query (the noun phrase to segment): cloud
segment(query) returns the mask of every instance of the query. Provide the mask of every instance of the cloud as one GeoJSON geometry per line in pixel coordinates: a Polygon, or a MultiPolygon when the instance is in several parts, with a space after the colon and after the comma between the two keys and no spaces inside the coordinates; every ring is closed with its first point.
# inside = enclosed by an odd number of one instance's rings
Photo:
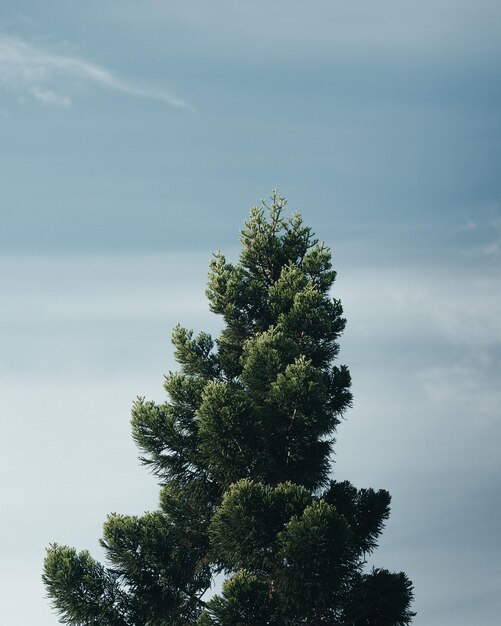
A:
{"type": "Polygon", "coordinates": [[[498,382],[501,371],[501,306],[498,295],[501,285],[498,273],[473,266],[452,267],[435,263],[433,267],[427,265],[393,268],[364,268],[341,272],[337,294],[341,298],[349,324],[341,340],[341,362],[348,364],[353,375],[354,407],[341,427],[337,452],[337,470],[347,471],[345,476],[362,485],[371,479],[371,472],[383,485],[387,477],[400,483],[395,467],[405,468],[405,482],[412,479],[411,475],[441,475],[474,472],[489,475],[497,472],[500,393],[498,382]]]}
{"type": "MultiPolygon", "coordinates": [[[[385,342],[389,339],[387,332],[393,338],[394,349],[398,351],[405,345],[414,342],[416,348],[422,347],[424,339],[435,347],[446,346],[455,349],[487,348],[493,341],[501,336],[501,302],[498,296],[501,285],[501,280],[498,272],[466,266],[451,268],[444,264],[431,267],[424,263],[420,266],[365,269],[346,269],[339,274],[336,295],[341,297],[349,323],[347,329],[348,334],[356,334],[359,341],[385,342]]],[[[386,344],[385,351],[391,347],[386,344]]]]}
{"type": "Polygon", "coordinates": [[[501,206],[499,202],[495,202],[490,209],[491,215],[483,218],[469,219],[461,226],[460,231],[464,233],[471,234],[473,238],[473,244],[465,248],[464,254],[469,257],[485,257],[495,261],[501,259],[501,206]]]}
{"type": "Polygon", "coordinates": [[[47,50],[33,43],[14,36],[0,34],[0,87],[9,92],[15,94],[19,97],[32,99],[43,105],[65,107],[69,107],[73,101],[68,93],[77,82],[83,82],[134,97],[156,100],[175,107],[192,108],[187,102],[172,96],[163,91],[142,87],[119,77],[109,70],[79,57],[69,55],[47,50]]]}

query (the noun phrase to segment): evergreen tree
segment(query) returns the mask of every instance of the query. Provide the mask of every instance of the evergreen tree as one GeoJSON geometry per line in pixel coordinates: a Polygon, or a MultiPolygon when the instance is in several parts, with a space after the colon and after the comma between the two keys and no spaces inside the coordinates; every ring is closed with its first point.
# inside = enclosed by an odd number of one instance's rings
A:
{"type": "Polygon", "coordinates": [[[210,265],[207,294],[211,310],[223,317],[225,325],[217,341],[205,333],[196,334],[178,325],[172,335],[179,372],[169,373],[164,382],[169,401],[161,405],[139,398],[132,408],[133,437],[143,454],[142,460],[157,476],[161,485],[159,510],[138,517],[113,514],[107,518],[101,542],[108,562],[106,568],[85,552],[54,544],[48,549],[42,579],[62,622],[72,626],[290,626],[303,624],[341,626],[402,626],[411,623],[412,585],[405,575],[380,569],[364,572],[366,557],[373,551],[389,513],[390,496],[385,490],[362,489],[329,478],[333,435],[342,414],[351,405],[350,375],[346,366],[333,364],[339,350],[337,341],[345,326],[340,302],[329,295],[335,278],[329,249],[315,238],[298,213],[284,218],[285,199],[274,193],[270,205],[253,209],[241,236],[242,252],[236,265],[217,252],[210,265]],[[203,598],[217,572],[227,575],[221,593],[206,602],[203,598]]]}

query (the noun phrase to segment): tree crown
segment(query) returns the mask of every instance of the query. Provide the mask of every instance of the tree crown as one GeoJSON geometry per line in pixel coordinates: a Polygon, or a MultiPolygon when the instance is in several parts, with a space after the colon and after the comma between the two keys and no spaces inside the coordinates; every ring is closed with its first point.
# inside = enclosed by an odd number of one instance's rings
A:
{"type": "Polygon", "coordinates": [[[64,621],[71,626],[239,626],[260,625],[401,626],[411,623],[412,586],[405,575],[379,570],[364,574],[365,555],[373,551],[389,513],[390,496],[385,490],[357,489],[348,482],[328,480],[335,427],[351,402],[350,373],[345,365],[336,365],[338,339],[345,326],[341,303],[330,294],[335,278],[329,249],[315,238],[298,213],[285,217],[285,199],[274,192],[269,203],[253,210],[241,233],[242,250],[237,263],[231,263],[218,251],[210,263],[207,292],[211,311],[223,317],[224,327],[218,339],[176,325],[172,339],[179,370],[165,376],[166,403],[158,404],[138,397],[132,409],[132,432],[145,464],[161,479],[160,510],[140,516],[110,515],[104,526],[102,544],[110,566],[99,565],[88,553],[54,545],[48,551],[44,573],[46,587],[64,621]],[[221,593],[206,603],[202,598],[217,571],[229,575],[221,593]]]}

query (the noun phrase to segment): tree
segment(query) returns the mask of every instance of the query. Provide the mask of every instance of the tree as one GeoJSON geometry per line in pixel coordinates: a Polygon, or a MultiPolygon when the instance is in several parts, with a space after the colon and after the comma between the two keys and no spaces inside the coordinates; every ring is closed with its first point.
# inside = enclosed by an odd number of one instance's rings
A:
{"type": "Polygon", "coordinates": [[[334,432],[344,411],[352,404],[348,367],[334,364],[338,351],[338,339],[345,326],[341,303],[329,295],[335,278],[329,249],[315,238],[298,213],[284,218],[285,200],[274,192],[269,205],[253,209],[241,235],[242,251],[236,265],[217,252],[211,262],[207,292],[211,310],[224,318],[224,328],[216,342],[204,331],[197,335],[178,325],[173,332],[174,353],[181,371],[169,373],[164,382],[169,401],[159,405],[139,397],[132,409],[132,434],[143,455],[142,460],[157,476],[161,486],[159,510],[138,517],[113,514],[105,521],[102,543],[109,565],[103,566],[88,554],[54,544],[47,551],[42,580],[63,623],[73,626],[293,626],[298,625],[401,626],[411,623],[412,585],[405,575],[377,569],[365,573],[366,556],[372,553],[389,513],[390,495],[385,490],[361,489],[329,477],[334,432]],[[205,602],[204,596],[217,572],[227,575],[220,594],[205,602]]]}

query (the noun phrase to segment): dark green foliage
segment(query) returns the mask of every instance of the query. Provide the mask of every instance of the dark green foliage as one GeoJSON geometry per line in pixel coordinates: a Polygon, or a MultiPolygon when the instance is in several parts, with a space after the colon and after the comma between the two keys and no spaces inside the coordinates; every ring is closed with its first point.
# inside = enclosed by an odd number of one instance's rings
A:
{"type": "Polygon", "coordinates": [[[277,588],[287,612],[288,618],[284,623],[331,623],[337,615],[345,597],[349,590],[353,574],[358,568],[354,547],[353,534],[345,518],[337,512],[335,508],[321,500],[309,505],[300,517],[293,518],[285,529],[279,534],[280,554],[283,563],[277,574],[277,588]]]}
{"type": "Polygon", "coordinates": [[[221,596],[216,596],[212,598],[208,605],[207,611],[202,614],[198,622],[199,626],[255,626],[279,625],[276,615],[276,608],[274,600],[270,592],[270,585],[268,581],[242,569],[224,584],[221,596]]]}
{"type": "Polygon", "coordinates": [[[218,252],[211,261],[207,292],[211,310],[224,318],[224,327],[218,339],[177,326],[173,333],[174,354],[181,371],[166,375],[167,403],[157,404],[138,398],[132,409],[132,432],[143,459],[161,482],[160,509],[137,518],[112,514],[105,523],[102,543],[108,564],[105,568],[86,553],[55,545],[48,549],[43,578],[50,597],[63,622],[73,626],[293,626],[302,624],[340,626],[399,626],[411,623],[412,586],[405,575],[379,570],[364,574],[365,555],[373,551],[389,513],[390,496],[386,491],[358,490],[347,482],[328,481],[335,428],[351,401],[349,370],[333,363],[338,353],[338,338],[345,326],[341,304],[329,294],[335,279],[329,248],[315,240],[298,213],[284,219],[285,200],[274,193],[269,209],[253,209],[242,233],[242,253],[234,265],[218,252]],[[215,573],[228,575],[220,594],[203,601],[215,573]]]}
{"type": "Polygon", "coordinates": [[[310,493],[305,489],[291,483],[283,483],[275,488],[259,483],[244,479],[232,485],[225,494],[221,504],[212,519],[209,530],[214,557],[226,571],[234,571],[244,569],[262,574],[268,574],[276,568],[277,554],[281,548],[278,539],[279,533],[284,530],[293,516],[301,515],[312,499],[310,493]]]}
{"type": "Polygon", "coordinates": [[[331,481],[330,486],[322,497],[327,502],[335,506],[338,511],[346,518],[354,534],[354,538],[360,552],[365,553],[371,553],[377,546],[377,539],[383,529],[384,521],[389,517],[391,496],[387,491],[383,490],[376,492],[372,489],[364,489],[358,490],[347,481],[341,482],[331,481]]]}
{"type": "Polygon", "coordinates": [[[383,569],[373,569],[371,573],[360,577],[354,587],[348,604],[345,610],[346,623],[352,626],[386,626],[390,624],[396,626],[405,626],[410,623],[414,614],[408,609],[413,598],[412,585],[404,573],[395,574],[383,569]]]}

